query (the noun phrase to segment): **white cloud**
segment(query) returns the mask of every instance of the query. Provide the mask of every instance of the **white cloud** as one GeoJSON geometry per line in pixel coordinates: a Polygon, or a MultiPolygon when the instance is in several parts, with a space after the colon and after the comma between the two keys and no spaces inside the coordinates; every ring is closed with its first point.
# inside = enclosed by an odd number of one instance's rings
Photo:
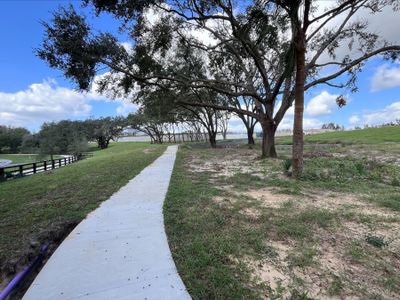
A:
{"type": "MultiPolygon", "coordinates": [[[[322,124],[323,124],[319,119],[315,118],[304,118],[303,121],[303,128],[306,129],[316,129],[321,128],[322,124]]],[[[290,118],[284,118],[278,127],[278,130],[292,130],[293,128],[293,119],[292,117],[290,118]]]]}
{"type": "Polygon", "coordinates": [[[121,103],[122,104],[117,107],[116,111],[118,115],[126,116],[130,113],[137,111],[138,107],[137,105],[127,101],[120,101],[121,103]]]}
{"type": "MultiPolygon", "coordinates": [[[[71,89],[59,86],[54,79],[48,79],[40,83],[31,84],[26,90],[10,93],[0,92],[0,124],[10,126],[22,126],[37,130],[43,122],[57,121],[70,118],[74,119],[76,118],[81,119],[89,116],[93,107],[88,102],[94,100],[108,102],[114,101],[119,104],[114,114],[125,116],[137,110],[138,106],[128,101],[121,98],[111,100],[104,95],[99,94],[96,90],[97,84],[92,84],[92,89],[88,92],[81,93],[71,89]]],[[[95,78],[101,78],[101,75],[95,78]]]]}
{"type": "Polygon", "coordinates": [[[309,115],[313,117],[319,116],[328,115],[332,114],[336,108],[336,100],[339,95],[333,95],[326,91],[321,92],[321,93],[310,100],[306,108],[305,112],[309,115]]]}
{"type": "Polygon", "coordinates": [[[131,42],[127,41],[128,42],[123,42],[119,43],[122,45],[120,46],[123,46],[128,53],[131,53],[133,50],[133,44],[131,42]]]}
{"type": "MultiPolygon", "coordinates": [[[[388,5],[380,11],[376,13],[372,13],[370,9],[365,8],[361,9],[351,18],[350,23],[354,21],[359,21],[368,22],[368,31],[378,35],[382,41],[384,40],[397,45],[400,41],[400,36],[398,33],[398,28],[392,24],[397,24],[399,17],[399,11],[393,10],[393,6],[388,5]]],[[[352,58],[360,57],[363,53],[357,40],[350,51],[348,45],[349,39],[342,41],[338,48],[336,50],[336,57],[335,61],[341,61],[347,54],[352,58]]],[[[326,9],[331,9],[337,7],[339,1],[335,0],[327,0],[323,1],[318,1],[317,8],[313,16],[321,15],[326,9]]],[[[326,26],[327,29],[337,28],[343,21],[346,14],[343,14],[342,16],[332,19],[326,26]]],[[[318,63],[325,63],[327,62],[332,61],[326,50],[318,60],[318,63]]],[[[315,27],[321,24],[322,20],[312,25],[315,27]]],[[[324,72],[331,74],[332,70],[324,70],[324,72]]],[[[315,52],[310,51],[308,54],[312,56],[315,52]]],[[[333,71],[336,68],[332,67],[333,71]]]]}
{"type": "Polygon", "coordinates": [[[400,101],[398,101],[386,106],[382,109],[369,111],[366,111],[358,115],[352,115],[349,120],[349,123],[354,126],[371,125],[379,125],[385,123],[393,122],[400,118],[400,101]]]}
{"type": "Polygon", "coordinates": [[[390,88],[396,87],[400,87],[400,67],[397,66],[393,67],[389,67],[388,65],[384,65],[380,67],[379,67],[373,76],[371,82],[371,90],[373,91],[377,91],[390,88]]]}
{"type": "Polygon", "coordinates": [[[360,124],[360,120],[361,121],[358,115],[352,115],[349,119],[349,123],[352,125],[356,125],[360,124]]]}
{"type": "Polygon", "coordinates": [[[0,92],[0,123],[12,126],[26,126],[30,127],[39,126],[42,122],[51,121],[55,121],[67,118],[83,116],[88,116],[92,108],[87,102],[88,98],[86,95],[67,88],[58,86],[54,80],[50,79],[39,83],[32,84],[25,90],[12,93],[8,93],[0,92]]]}
{"type": "Polygon", "coordinates": [[[118,92],[115,88],[116,84],[120,79],[122,75],[118,73],[114,74],[107,72],[103,74],[96,75],[92,83],[91,88],[87,95],[92,100],[98,100],[108,102],[114,101],[112,102],[120,103],[116,110],[117,115],[127,116],[129,113],[137,111],[138,105],[133,103],[126,99],[122,98],[122,94],[123,95],[128,98],[134,98],[136,94],[140,90],[139,86],[135,82],[134,88],[129,95],[125,95],[125,94],[122,90],[118,92]],[[108,84],[103,95],[98,92],[100,81],[104,79],[108,79],[108,84]],[[112,96],[113,92],[109,92],[112,90],[117,93],[112,96]],[[117,97],[115,99],[111,99],[110,100],[111,96],[117,97]],[[106,96],[110,96],[109,98],[106,96]]]}
{"type": "Polygon", "coordinates": [[[119,83],[124,75],[120,73],[115,73],[107,72],[95,76],[92,82],[90,90],[86,95],[92,100],[97,100],[109,102],[113,101],[120,102],[124,102],[127,98],[132,99],[136,98],[137,94],[140,90],[140,86],[135,82],[133,87],[127,95],[124,90],[119,87],[119,83]],[[105,88],[102,94],[98,92],[100,85],[104,79],[106,82],[105,88]]]}

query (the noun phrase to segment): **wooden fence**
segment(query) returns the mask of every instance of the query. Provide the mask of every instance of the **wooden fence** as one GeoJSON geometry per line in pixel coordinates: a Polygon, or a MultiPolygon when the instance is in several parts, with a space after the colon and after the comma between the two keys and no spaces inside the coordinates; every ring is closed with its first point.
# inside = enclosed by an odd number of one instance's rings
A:
{"type": "Polygon", "coordinates": [[[19,178],[25,176],[36,174],[36,173],[48,171],[68,165],[85,158],[92,156],[92,153],[86,153],[77,157],[73,155],[61,158],[36,162],[13,164],[11,164],[0,168],[0,181],[4,181],[10,179],[19,178]]]}
{"type": "Polygon", "coordinates": [[[169,143],[173,143],[194,142],[207,142],[209,139],[208,133],[202,132],[187,132],[183,133],[168,133],[164,134],[163,138],[163,142],[169,143]]]}

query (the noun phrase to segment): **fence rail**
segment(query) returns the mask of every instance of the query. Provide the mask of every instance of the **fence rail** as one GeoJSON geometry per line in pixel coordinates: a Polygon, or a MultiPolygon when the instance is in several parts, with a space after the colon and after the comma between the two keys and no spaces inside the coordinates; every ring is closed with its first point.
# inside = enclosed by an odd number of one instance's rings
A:
{"type": "Polygon", "coordinates": [[[10,179],[19,178],[25,176],[32,175],[41,172],[43,172],[59,168],[73,163],[80,160],[84,159],[93,155],[92,153],[86,153],[79,156],[74,155],[68,156],[61,158],[36,162],[12,164],[0,168],[0,181],[4,181],[10,179]]]}
{"type": "Polygon", "coordinates": [[[208,134],[204,132],[195,132],[175,133],[170,133],[168,132],[164,134],[163,138],[163,142],[172,143],[196,142],[207,142],[209,138],[208,134]]]}

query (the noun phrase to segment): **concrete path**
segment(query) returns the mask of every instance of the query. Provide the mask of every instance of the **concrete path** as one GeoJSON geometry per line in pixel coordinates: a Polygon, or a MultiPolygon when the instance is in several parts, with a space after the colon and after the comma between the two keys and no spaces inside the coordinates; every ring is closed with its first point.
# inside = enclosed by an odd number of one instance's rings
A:
{"type": "Polygon", "coordinates": [[[38,275],[25,295],[24,300],[86,299],[190,299],[173,261],[168,245],[163,222],[162,206],[168,187],[176,155],[177,146],[169,146],[165,153],[106,201],[75,228],[54,253],[38,275]]]}

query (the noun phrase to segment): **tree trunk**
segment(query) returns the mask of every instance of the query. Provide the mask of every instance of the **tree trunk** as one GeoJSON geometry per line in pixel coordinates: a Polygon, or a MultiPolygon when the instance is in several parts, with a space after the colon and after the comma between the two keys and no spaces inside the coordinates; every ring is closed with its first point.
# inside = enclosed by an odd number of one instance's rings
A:
{"type": "Polygon", "coordinates": [[[98,145],[99,148],[101,149],[105,149],[109,146],[108,145],[106,138],[103,136],[102,136],[97,139],[98,145]]]}
{"type": "Polygon", "coordinates": [[[272,121],[261,122],[262,132],[262,156],[263,158],[267,157],[276,158],[277,156],[275,145],[275,133],[276,129],[272,121]]]}
{"type": "Polygon", "coordinates": [[[292,155],[293,161],[292,165],[293,169],[293,175],[297,178],[301,176],[303,171],[303,148],[304,144],[303,137],[303,120],[304,102],[304,98],[305,70],[305,37],[303,31],[299,28],[297,35],[297,44],[296,71],[295,94],[294,119],[293,132],[293,142],[292,155]]]}
{"type": "Polygon", "coordinates": [[[216,148],[217,146],[216,137],[216,133],[209,133],[209,141],[212,148],[216,148]]]}
{"type": "Polygon", "coordinates": [[[248,141],[248,145],[255,145],[254,136],[253,138],[254,132],[254,127],[248,127],[247,130],[248,141]]]}

